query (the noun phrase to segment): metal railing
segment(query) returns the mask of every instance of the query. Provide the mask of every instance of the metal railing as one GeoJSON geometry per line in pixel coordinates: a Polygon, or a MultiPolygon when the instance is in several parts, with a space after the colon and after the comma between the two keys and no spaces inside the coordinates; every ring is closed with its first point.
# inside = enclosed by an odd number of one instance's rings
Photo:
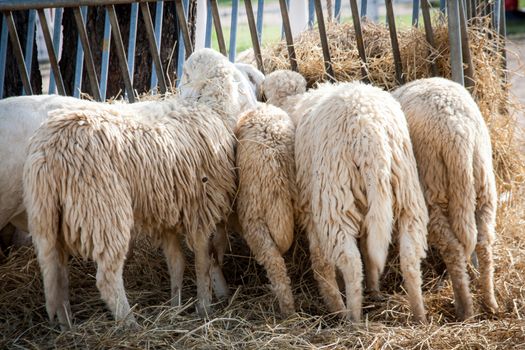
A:
{"type": "MultiPolygon", "coordinates": [[[[160,56],[164,1],[141,0],[0,0],[0,11],[4,14],[0,36],[0,98],[3,97],[8,39],[10,43],[10,50],[16,61],[23,87],[22,93],[31,94],[30,70],[37,14],[42,30],[51,68],[49,92],[66,93],[58,61],[58,52],[61,35],[61,22],[64,8],[72,7],[78,33],[73,95],[79,96],[82,85],[82,74],[85,68],[90,85],[90,94],[97,100],[104,100],[106,96],[111,40],[118,60],[119,71],[122,76],[126,98],[132,103],[135,99],[133,77],[135,69],[135,50],[137,35],[139,10],[142,15],[143,21],[141,28],[146,35],[152,60],[151,89],[163,93],[167,91],[166,75],[160,56]],[[86,13],[89,6],[105,6],[105,16],[100,77],[96,73],[96,69],[86,29],[86,13]],[[128,44],[124,45],[115,7],[124,4],[131,5],[128,44]],[[28,24],[24,51],[13,19],[13,11],[29,10],[28,24]],[[44,10],[55,8],[54,29],[50,32],[44,10]],[[149,7],[149,2],[155,2],[156,14],[153,22],[149,7]]],[[[505,34],[504,0],[439,0],[439,7],[443,14],[447,13],[452,71],[452,79],[468,86],[472,83],[473,73],[466,28],[469,20],[478,16],[491,16],[493,27],[501,34],[505,34]]],[[[212,25],[215,29],[219,51],[233,61],[235,57],[239,7],[239,0],[232,0],[229,48],[227,53],[217,0],[207,0],[205,46],[211,47],[212,25]]],[[[178,27],[177,77],[180,77],[184,60],[193,50],[187,23],[190,0],[165,0],[175,2],[178,27]]],[[[327,37],[321,0],[308,0],[308,26],[313,29],[316,18],[321,40],[327,80],[333,80],[334,76],[327,37]]],[[[255,58],[258,68],[265,72],[261,52],[261,43],[264,8],[264,0],[257,0],[257,16],[255,17],[251,0],[244,0],[255,58]]],[[[362,79],[367,82],[366,57],[360,19],[367,15],[368,0],[361,0],[360,11],[357,0],[349,0],[359,56],[362,62],[362,79]]],[[[400,85],[404,82],[392,0],[385,0],[386,14],[395,65],[396,79],[400,85]]],[[[423,18],[426,39],[431,46],[435,47],[428,0],[412,0],[412,25],[418,26],[420,12],[423,18]]],[[[291,69],[298,70],[288,10],[289,0],[279,0],[280,11],[291,69]]],[[[342,11],[342,0],[335,0],[333,18],[339,21],[342,11]]],[[[432,73],[437,76],[437,67],[432,62],[432,73]]]]}

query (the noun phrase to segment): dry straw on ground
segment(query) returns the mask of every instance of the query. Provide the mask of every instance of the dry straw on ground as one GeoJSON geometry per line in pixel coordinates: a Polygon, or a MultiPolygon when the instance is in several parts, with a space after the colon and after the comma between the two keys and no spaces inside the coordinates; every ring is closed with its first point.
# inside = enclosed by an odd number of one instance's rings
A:
{"type": "MultiPolygon", "coordinates": [[[[183,294],[186,304],[180,308],[170,308],[169,303],[169,282],[163,255],[144,241],[137,242],[133,255],[126,265],[124,278],[130,302],[137,305],[133,308],[143,329],[131,332],[118,328],[100,300],[95,284],[95,265],[72,258],[70,266],[71,280],[71,300],[75,326],[72,331],[62,333],[48,324],[39,268],[32,248],[20,248],[0,263],[0,348],[129,348],[133,349],[154,348],[301,348],[438,349],[525,348],[525,241],[520,238],[524,217],[523,164],[514,135],[515,127],[504,84],[501,79],[504,73],[492,33],[482,28],[472,28],[469,33],[472,45],[476,83],[473,92],[491,129],[499,192],[501,196],[498,214],[495,276],[497,297],[501,310],[495,317],[482,314],[465,323],[454,323],[453,294],[449,280],[442,282],[439,274],[425,261],[424,293],[430,324],[423,326],[409,324],[409,307],[405,301],[394,253],[383,280],[384,302],[365,302],[365,322],[361,324],[351,324],[328,314],[318,294],[309,266],[304,237],[298,234],[298,240],[286,258],[289,266],[299,313],[285,320],[278,319],[278,304],[270,290],[264,272],[249,255],[248,249],[237,235],[231,237],[232,249],[225,262],[225,274],[232,287],[233,297],[228,305],[217,305],[217,311],[206,322],[196,316],[193,300],[195,289],[193,270],[188,265],[183,294]]],[[[430,50],[420,30],[409,30],[398,33],[406,80],[430,76],[429,57],[434,59],[443,75],[450,76],[446,27],[438,25],[435,29],[438,48],[429,55],[430,50]]],[[[395,88],[393,59],[387,30],[384,26],[364,24],[364,35],[371,81],[388,89],[395,88]]],[[[331,25],[328,31],[337,80],[360,79],[360,65],[351,25],[331,25]]],[[[296,49],[300,69],[311,84],[322,79],[324,72],[317,31],[304,34],[298,41],[296,49]]],[[[270,70],[288,67],[285,47],[281,44],[265,49],[265,67],[270,70]]]]}

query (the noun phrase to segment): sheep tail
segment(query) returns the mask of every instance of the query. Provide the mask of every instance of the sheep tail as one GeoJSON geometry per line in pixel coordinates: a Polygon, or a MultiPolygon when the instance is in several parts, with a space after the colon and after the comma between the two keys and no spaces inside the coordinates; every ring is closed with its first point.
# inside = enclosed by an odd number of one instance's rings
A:
{"type": "Polygon", "coordinates": [[[451,147],[448,153],[443,154],[448,176],[448,208],[451,227],[458,240],[463,246],[467,259],[473,253],[477,240],[477,232],[475,215],[476,195],[473,168],[473,146],[464,144],[464,140],[458,137],[455,143],[456,147],[451,147]]]}
{"type": "Polygon", "coordinates": [[[368,203],[368,209],[364,219],[364,228],[366,235],[367,250],[370,261],[378,270],[379,274],[383,271],[387,258],[389,245],[391,240],[393,221],[393,205],[392,190],[390,180],[390,168],[389,164],[382,165],[380,159],[374,159],[372,164],[369,164],[369,170],[365,168],[363,174],[366,181],[366,187],[368,203]]]}
{"type": "Polygon", "coordinates": [[[56,241],[59,227],[60,215],[60,211],[58,207],[58,192],[56,186],[48,180],[51,178],[46,172],[48,168],[45,159],[44,153],[31,153],[27,160],[24,169],[23,179],[24,185],[24,201],[27,211],[29,228],[34,242],[36,237],[47,240],[52,242],[56,241]]]}
{"type": "Polygon", "coordinates": [[[294,228],[293,205],[288,193],[273,197],[274,204],[270,206],[267,214],[267,218],[266,222],[273,241],[278,248],[280,253],[283,254],[289,249],[293,241],[294,235],[294,228]]]}

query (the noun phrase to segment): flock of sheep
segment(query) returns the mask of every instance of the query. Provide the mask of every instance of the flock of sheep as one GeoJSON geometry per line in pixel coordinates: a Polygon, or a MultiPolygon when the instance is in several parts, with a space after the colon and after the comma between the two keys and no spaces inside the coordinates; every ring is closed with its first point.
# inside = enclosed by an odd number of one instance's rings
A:
{"type": "Polygon", "coordinates": [[[420,260],[426,256],[427,242],[439,250],[452,280],[457,318],[463,320],[474,314],[467,270],[468,257],[475,251],[479,259],[482,302],[488,311],[497,312],[498,306],[494,296],[492,247],[495,237],[496,194],[490,137],[478,107],[464,87],[443,78],[422,79],[407,84],[390,93],[358,82],[323,84],[306,92],[306,80],[293,71],[276,71],[265,77],[252,66],[233,64],[214,50],[202,49],[193,53],[185,63],[180,92],[163,100],[134,103],[105,104],[58,96],[24,96],[0,100],[1,188],[0,228],[10,222],[30,232],[43,277],[48,315],[64,329],[71,327],[68,285],[68,257],[73,254],[97,262],[96,285],[115,319],[129,326],[136,326],[124,289],[122,274],[132,237],[143,235],[163,248],[170,274],[172,305],[180,305],[185,261],[180,241],[183,237],[195,256],[198,313],[204,317],[211,311],[212,289],[218,298],[228,298],[228,286],[221,270],[229,229],[239,230],[258,262],[264,266],[284,316],[295,312],[291,283],[282,255],[291,247],[296,226],[307,234],[314,277],[329,311],[359,322],[362,312],[363,284],[372,297],[377,296],[391,241],[399,246],[401,269],[414,320],[425,323],[420,260]],[[346,303],[338,286],[337,273],[342,277],[346,303]],[[267,103],[256,102],[264,95],[267,103]]]}

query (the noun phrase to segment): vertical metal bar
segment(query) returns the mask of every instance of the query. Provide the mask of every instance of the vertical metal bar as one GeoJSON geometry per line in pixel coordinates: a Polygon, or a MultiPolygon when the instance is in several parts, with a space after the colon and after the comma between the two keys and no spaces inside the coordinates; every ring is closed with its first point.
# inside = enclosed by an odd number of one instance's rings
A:
{"type": "Polygon", "coordinates": [[[238,15],[238,8],[239,0],[232,0],[231,22],[230,31],[229,54],[229,59],[231,62],[235,62],[236,46],[237,35],[238,15]]]}
{"type": "Polygon", "coordinates": [[[59,94],[66,95],[64,84],[58,64],[58,61],[56,53],[51,37],[48,26],[47,19],[44,12],[44,9],[39,9],[38,14],[43,34],[46,47],[48,54],[51,67],[52,75],[57,83],[58,89],[59,94]]]}
{"type": "Polygon", "coordinates": [[[367,13],[367,5],[368,1],[366,0],[361,0],[361,8],[360,17],[366,17],[367,13]]]}
{"type": "Polygon", "coordinates": [[[417,27],[418,27],[419,19],[420,1],[421,0],[413,0],[412,19],[412,26],[417,27]]]}
{"type": "Polygon", "coordinates": [[[392,0],[385,0],[386,11],[387,19],[389,30],[391,40],[395,66],[396,78],[397,83],[400,85],[404,84],[404,78],[402,72],[402,65],[401,58],[397,36],[392,0]]]}
{"type": "MultiPolygon", "coordinates": [[[[155,31],[156,45],[156,49],[160,57],[161,46],[161,42],[163,15],[163,2],[165,1],[161,0],[156,2],[155,23],[155,31]]],[[[156,63],[152,63],[152,71],[150,88],[154,95],[157,91],[157,85],[158,81],[156,72],[153,66],[156,63]]]]}
{"type": "Polygon", "coordinates": [[[328,77],[328,81],[335,81],[335,77],[330,56],[329,48],[327,40],[326,30],[324,20],[322,9],[321,0],[315,0],[315,6],[316,14],[319,30],[323,53],[325,68],[325,72],[328,77]]]}
{"type": "MultiPolygon", "coordinates": [[[[62,29],[61,25],[62,21],[63,9],[61,8],[55,8],[54,16],[53,39],[53,46],[54,52],[58,61],[60,54],[60,45],[62,29]]],[[[51,94],[55,92],[56,84],[55,74],[51,74],[50,77],[49,88],[48,92],[51,94]]],[[[59,89],[59,93],[62,94],[60,91],[59,89]]],[[[65,89],[64,94],[65,96],[65,89]]],[[[49,53],[49,48],[48,51],[49,53]]]]}
{"type": "Polygon", "coordinates": [[[0,38],[0,98],[3,98],[4,87],[5,75],[6,61],[7,49],[8,31],[6,18],[4,14],[4,19],[2,22],[2,26],[0,38]]]}
{"type": "Polygon", "coordinates": [[[462,65],[463,60],[462,57],[461,40],[459,12],[459,5],[457,0],[447,0],[448,23],[449,33],[450,60],[451,64],[452,76],[452,80],[464,86],[464,79],[462,65]]]}
{"type": "MultiPolygon", "coordinates": [[[[284,23],[282,23],[281,28],[281,39],[282,41],[285,37],[284,27],[284,23]]],[[[285,3],[288,10],[289,8],[289,0],[285,0],[285,3]]]]}
{"type": "Polygon", "coordinates": [[[466,88],[474,87],[474,73],[473,62],[471,57],[468,36],[466,20],[466,15],[463,1],[460,1],[459,4],[460,28],[461,32],[461,41],[462,55],[464,66],[464,84],[466,88]]]}
{"type": "Polygon", "coordinates": [[[104,35],[103,38],[101,66],[100,89],[101,99],[103,102],[106,98],[106,96],[108,73],[111,41],[111,30],[112,30],[110,21],[109,16],[108,8],[106,8],[105,13],[104,35]]]}
{"type": "Polygon", "coordinates": [[[496,17],[497,11],[495,11],[495,6],[496,4],[494,0],[488,3],[489,9],[489,15],[490,15],[492,20],[491,22],[494,29],[495,31],[496,29],[496,17]]]}
{"type": "Polygon", "coordinates": [[[179,29],[178,39],[179,43],[178,51],[177,56],[177,73],[176,86],[178,87],[180,83],[183,71],[183,65],[185,61],[185,51],[187,57],[191,54],[192,50],[191,43],[189,38],[188,29],[186,23],[187,14],[189,5],[189,0],[184,0],[184,4],[180,0],[176,0],[176,10],[178,19],[179,29]],[[185,27],[187,38],[184,41],[181,28],[185,27]],[[187,44],[190,46],[184,45],[187,39],[187,44]]]}
{"type": "Polygon", "coordinates": [[[137,26],[138,18],[138,3],[133,3],[131,6],[130,22],[128,42],[128,50],[127,54],[128,64],[128,70],[130,78],[131,83],[133,84],[134,74],[135,49],[136,45],[137,26]]]}
{"type": "Polygon", "coordinates": [[[35,10],[29,10],[28,18],[28,22],[26,35],[25,56],[24,54],[26,69],[28,72],[28,76],[31,80],[31,70],[33,54],[33,47],[35,36],[36,12],[35,10]]]}
{"type": "Polygon", "coordinates": [[[167,91],[167,87],[162,65],[157,47],[151,16],[149,9],[148,3],[144,2],[140,2],[140,7],[144,24],[145,30],[149,45],[150,51],[154,64],[156,76],[159,81],[160,89],[161,93],[165,93],[167,91]]]}
{"type": "Polygon", "coordinates": [[[495,0],[494,5],[494,10],[493,14],[494,18],[494,27],[495,29],[499,34],[500,30],[501,18],[501,14],[500,10],[501,4],[499,4],[503,1],[499,0],[495,0]]]}
{"type": "Polygon", "coordinates": [[[309,8],[308,9],[308,26],[311,30],[313,28],[315,20],[315,6],[314,1],[316,0],[307,0],[309,1],[308,4],[309,8]]]}
{"type": "Polygon", "coordinates": [[[361,73],[363,81],[368,83],[369,80],[366,68],[366,62],[367,62],[362,33],[360,18],[358,10],[357,0],[350,0],[350,4],[352,13],[352,18],[353,20],[357,46],[361,61],[361,73]]]}
{"type": "Polygon", "coordinates": [[[92,54],[85,26],[85,23],[83,18],[79,7],[75,7],[73,10],[75,20],[85,55],[84,56],[88,78],[89,78],[90,85],[93,96],[97,101],[101,101],[99,86],[92,54]]]}
{"type": "Polygon", "coordinates": [[[245,5],[248,22],[250,31],[253,48],[258,69],[264,74],[264,69],[261,52],[260,46],[259,39],[256,32],[257,30],[255,24],[254,16],[253,11],[251,0],[245,0],[245,5]]]}
{"type": "MultiPolygon", "coordinates": [[[[422,0],[421,7],[425,30],[426,40],[429,44],[434,51],[435,49],[435,43],[433,31],[431,21],[429,0],[422,0]]],[[[438,72],[436,63],[433,59],[430,64],[431,64],[431,68],[432,76],[438,76],[438,72]]]]}
{"type": "Polygon", "coordinates": [[[28,74],[26,68],[24,60],[23,54],[18,35],[11,11],[7,11],[4,18],[7,22],[8,31],[15,58],[17,62],[23,85],[26,94],[31,95],[33,94],[28,74]]]}
{"type": "Polygon", "coordinates": [[[193,51],[192,45],[187,24],[188,8],[189,4],[188,0],[184,0],[184,5],[181,0],[175,0],[176,6],[177,15],[180,31],[182,32],[184,48],[185,48],[186,57],[189,57],[193,51]]]}
{"type": "Polygon", "coordinates": [[[219,49],[221,53],[225,56],[227,56],[226,46],[219,13],[218,8],[217,0],[210,0],[212,11],[214,26],[216,31],[219,49]]]}
{"type": "MultiPolygon", "coordinates": [[[[75,74],[74,83],[73,96],[79,98],[82,84],[82,79],[84,63],[84,54],[83,47],[81,43],[80,34],[80,30],[77,39],[77,48],[76,57],[75,74]]],[[[87,16],[87,11],[88,9],[86,5],[81,8],[81,13],[84,21],[87,16]]]]}
{"type": "Polygon", "coordinates": [[[335,0],[334,9],[334,19],[338,22],[340,22],[341,10],[341,0],[335,0]]]}
{"type": "Polygon", "coordinates": [[[205,37],[205,47],[210,49],[211,45],[212,25],[212,16],[210,0],[207,0],[206,28],[205,37]]]}
{"type": "Polygon", "coordinates": [[[467,20],[470,20],[472,17],[472,1],[470,0],[466,0],[466,7],[467,11],[466,12],[467,16],[467,20]]]}
{"type": "Polygon", "coordinates": [[[298,71],[295,51],[293,42],[293,38],[292,34],[288,11],[288,7],[285,0],[280,0],[280,5],[281,13],[286,40],[291,69],[294,71],[298,71]]]}
{"type": "Polygon", "coordinates": [[[507,81],[507,54],[505,46],[506,36],[506,22],[505,9],[505,5],[504,1],[501,1],[499,10],[500,12],[500,18],[501,20],[499,30],[500,39],[504,41],[500,48],[503,62],[502,63],[504,73],[504,77],[503,78],[505,84],[507,81]]]}
{"type": "Polygon", "coordinates": [[[127,61],[124,46],[116,13],[114,5],[109,5],[106,9],[110,22],[111,31],[113,36],[114,41],[114,45],[119,61],[119,67],[123,78],[128,100],[132,103],[135,101],[133,89],[132,84],[127,65],[127,61]]]}
{"type": "Polygon", "coordinates": [[[263,24],[264,4],[264,0],[258,0],[257,13],[257,22],[256,26],[259,45],[262,43],[262,36],[263,24]]]}

